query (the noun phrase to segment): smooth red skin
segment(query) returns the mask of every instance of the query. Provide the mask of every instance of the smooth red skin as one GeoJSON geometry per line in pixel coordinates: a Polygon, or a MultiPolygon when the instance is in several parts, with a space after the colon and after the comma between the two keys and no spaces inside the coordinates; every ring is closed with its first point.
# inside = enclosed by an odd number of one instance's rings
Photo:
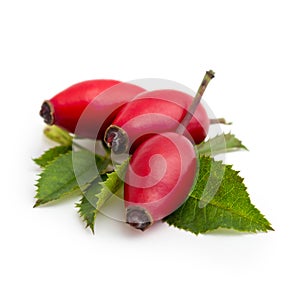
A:
{"type": "Polygon", "coordinates": [[[124,191],[125,207],[136,206],[144,208],[151,216],[154,221],[160,220],[175,211],[186,199],[193,185],[196,176],[197,168],[197,161],[195,152],[192,143],[185,137],[173,132],[169,132],[153,136],[141,144],[136,150],[131,158],[125,179],[124,191]],[[154,155],[160,155],[165,159],[165,164],[155,156],[150,167],[149,162],[154,155]]]}
{"type": "MultiPolygon", "coordinates": [[[[175,90],[157,90],[139,94],[133,101],[125,105],[123,109],[118,113],[112,124],[120,127],[125,130],[132,144],[135,140],[134,148],[143,141],[146,139],[144,138],[139,138],[148,134],[175,131],[186,114],[187,110],[193,101],[193,97],[185,93],[175,90]]],[[[187,128],[186,136],[195,143],[198,144],[204,140],[207,134],[210,122],[206,112],[202,104],[199,104],[187,128]]]]}
{"type": "Polygon", "coordinates": [[[73,85],[59,93],[49,100],[53,108],[54,113],[54,124],[63,128],[72,133],[76,133],[78,136],[88,138],[102,138],[106,128],[115,117],[121,106],[131,100],[140,93],[145,91],[144,89],[135,85],[127,83],[122,83],[116,80],[99,79],[84,81],[73,85]],[[77,127],[78,121],[82,117],[79,128],[77,127]],[[94,134],[97,129],[97,135],[94,134]]]}

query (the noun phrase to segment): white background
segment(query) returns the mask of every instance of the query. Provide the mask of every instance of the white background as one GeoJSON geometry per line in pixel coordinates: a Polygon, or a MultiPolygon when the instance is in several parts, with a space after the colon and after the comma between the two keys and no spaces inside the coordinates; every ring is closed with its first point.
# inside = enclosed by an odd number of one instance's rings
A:
{"type": "Polygon", "coordinates": [[[299,299],[299,201],[298,118],[300,53],[299,38],[300,23],[298,1],[155,1],[46,1],[0,1],[1,139],[1,188],[0,249],[1,299],[127,299],[189,299],[193,298],[206,299],[299,299]],[[230,154],[227,158],[245,179],[252,201],[271,222],[276,232],[253,234],[242,234],[223,231],[197,236],[159,223],[146,233],[135,232],[121,223],[99,216],[94,237],[82,224],[72,201],[33,209],[35,189],[34,182],[39,169],[30,161],[52,145],[42,135],[43,123],[38,113],[42,101],[74,83],[91,78],[115,78],[123,81],[151,77],[163,78],[179,82],[195,90],[206,70],[211,68],[217,73],[204,98],[217,115],[234,122],[230,129],[243,141],[250,151],[230,154]]]}

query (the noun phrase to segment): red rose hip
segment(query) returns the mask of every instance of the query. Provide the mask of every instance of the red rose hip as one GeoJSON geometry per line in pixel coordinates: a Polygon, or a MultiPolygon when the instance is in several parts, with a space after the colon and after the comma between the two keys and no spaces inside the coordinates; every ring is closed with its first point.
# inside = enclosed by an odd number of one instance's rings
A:
{"type": "MultiPolygon", "coordinates": [[[[138,96],[131,102],[125,105],[123,109],[116,116],[112,123],[106,131],[104,139],[108,146],[112,148],[113,152],[118,154],[127,151],[131,146],[130,153],[143,141],[153,134],[162,132],[175,131],[179,124],[186,114],[189,107],[193,101],[193,97],[185,93],[175,90],[157,90],[143,93],[138,96]]],[[[203,141],[207,134],[210,122],[204,107],[200,104],[197,108],[187,127],[185,135],[197,144],[203,141]]]]}
{"type": "Polygon", "coordinates": [[[195,151],[191,142],[184,136],[174,132],[169,132],[153,136],[141,144],[136,150],[131,158],[125,179],[124,192],[124,196],[126,211],[126,222],[137,229],[145,230],[154,222],[160,220],[170,214],[180,206],[187,197],[194,183],[197,172],[197,161],[195,151]]]}
{"type": "Polygon", "coordinates": [[[209,82],[214,76],[214,71],[207,71],[199,88],[191,104],[188,108],[179,126],[177,127],[176,132],[168,132],[154,135],[138,146],[131,158],[125,178],[124,191],[124,196],[126,211],[126,222],[137,229],[144,230],[148,228],[154,221],[160,220],[170,214],[175,210],[184,202],[193,186],[197,172],[197,156],[191,141],[183,135],[195,112],[201,100],[203,94],[209,82]]]}
{"type": "Polygon", "coordinates": [[[96,138],[101,139],[107,126],[111,123],[117,113],[124,104],[130,101],[137,95],[146,90],[135,85],[114,80],[99,79],[97,80],[90,80],[81,82],[73,85],[59,93],[49,100],[43,102],[40,113],[46,123],[50,125],[54,124],[67,130],[81,137],[88,138],[96,138]],[[78,127],[78,120],[84,115],[78,127]]]}

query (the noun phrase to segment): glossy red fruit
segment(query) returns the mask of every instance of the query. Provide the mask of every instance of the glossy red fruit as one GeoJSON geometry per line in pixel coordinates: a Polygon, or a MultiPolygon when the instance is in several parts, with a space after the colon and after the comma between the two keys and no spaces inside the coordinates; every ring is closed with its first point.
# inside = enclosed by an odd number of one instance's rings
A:
{"type": "Polygon", "coordinates": [[[102,138],[106,128],[114,118],[122,105],[133,99],[137,95],[146,90],[135,85],[114,80],[97,79],[85,81],[75,84],[64,90],[42,104],[40,114],[44,119],[45,123],[52,125],[54,124],[67,130],[72,133],[76,133],[78,136],[88,138],[102,138]],[[80,127],[77,127],[79,121],[84,113],[84,117],[80,123],[80,127]],[[95,136],[96,129],[97,131],[95,136]]]}
{"type": "Polygon", "coordinates": [[[186,199],[192,187],[196,177],[197,167],[196,153],[191,142],[184,136],[174,132],[168,132],[153,136],[141,144],[136,150],[131,158],[125,178],[124,191],[124,196],[126,211],[126,222],[137,229],[145,230],[155,221],[160,220],[170,214],[180,206],[186,199]]]}
{"type": "MultiPolygon", "coordinates": [[[[186,114],[188,109],[193,101],[193,97],[185,93],[175,90],[157,90],[143,93],[138,96],[131,102],[126,105],[118,114],[106,131],[104,138],[108,146],[112,148],[113,152],[118,154],[126,151],[131,147],[130,152],[132,152],[137,146],[151,135],[155,133],[159,133],[171,131],[175,131],[186,114]]],[[[210,122],[206,112],[202,104],[199,104],[188,126],[185,135],[197,144],[203,141],[207,134],[210,122]]]]}

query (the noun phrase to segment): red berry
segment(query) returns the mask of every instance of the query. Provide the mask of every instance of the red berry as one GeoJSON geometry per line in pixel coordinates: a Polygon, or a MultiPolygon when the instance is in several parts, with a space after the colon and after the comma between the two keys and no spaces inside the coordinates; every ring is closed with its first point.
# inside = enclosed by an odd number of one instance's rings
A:
{"type": "Polygon", "coordinates": [[[170,214],[180,206],[186,199],[192,187],[196,177],[197,165],[196,153],[191,142],[184,136],[174,132],[168,132],[153,136],[141,144],[132,155],[125,178],[124,192],[124,196],[126,211],[126,221],[132,226],[138,229],[144,230],[150,226],[154,221],[160,220],[170,214]]]}
{"type": "Polygon", "coordinates": [[[54,124],[63,128],[72,133],[76,133],[78,136],[88,138],[102,138],[106,128],[112,121],[122,105],[133,99],[137,95],[146,90],[135,85],[114,80],[100,80],[90,80],[81,82],[71,86],[59,93],[49,100],[45,101],[42,105],[40,113],[46,123],[50,125],[54,124]],[[82,116],[84,112],[84,120],[81,120],[80,127],[76,128],[79,120],[82,116]],[[97,131],[95,136],[95,127],[97,131]]]}
{"type": "MultiPolygon", "coordinates": [[[[120,153],[124,152],[131,147],[131,152],[143,141],[153,134],[162,132],[175,131],[186,114],[189,107],[193,101],[193,97],[185,93],[174,90],[158,90],[143,93],[136,97],[133,101],[129,103],[119,112],[114,120],[107,130],[104,138],[109,147],[112,147],[113,153],[120,153]]],[[[206,112],[203,106],[199,104],[188,126],[185,135],[197,144],[203,141],[207,134],[210,122],[206,112]]]]}

